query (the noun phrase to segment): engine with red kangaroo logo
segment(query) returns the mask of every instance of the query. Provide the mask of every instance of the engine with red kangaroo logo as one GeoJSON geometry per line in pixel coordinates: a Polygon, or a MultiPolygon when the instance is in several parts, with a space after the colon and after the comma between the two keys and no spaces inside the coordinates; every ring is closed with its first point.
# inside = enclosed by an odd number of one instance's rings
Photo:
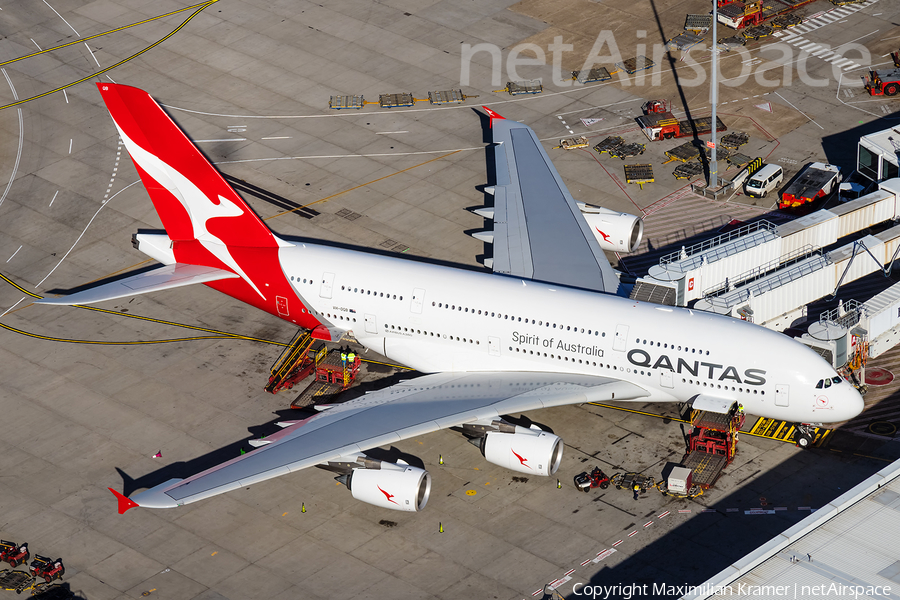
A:
{"type": "Polygon", "coordinates": [[[562,439],[556,435],[542,431],[534,426],[530,430],[517,425],[513,433],[489,432],[480,439],[480,448],[485,459],[494,464],[519,472],[543,476],[549,476],[556,472],[561,462],[563,447],[562,439]]]}
{"type": "Polygon", "coordinates": [[[431,475],[426,471],[402,462],[394,463],[382,461],[369,461],[370,468],[355,468],[347,475],[339,477],[338,480],[346,485],[356,499],[384,508],[410,512],[416,512],[424,508],[430,495],[431,487],[431,475]]]}
{"type": "Polygon", "coordinates": [[[641,242],[643,231],[643,221],[637,216],[587,204],[580,202],[576,202],[583,216],[602,249],[606,251],[621,252],[633,252],[637,250],[641,242]]]}

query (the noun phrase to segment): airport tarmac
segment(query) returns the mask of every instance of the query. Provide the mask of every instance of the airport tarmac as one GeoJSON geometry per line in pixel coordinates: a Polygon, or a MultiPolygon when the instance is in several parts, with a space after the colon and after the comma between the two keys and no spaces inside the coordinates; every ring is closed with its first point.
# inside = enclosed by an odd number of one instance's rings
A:
{"type": "MultiPolygon", "coordinates": [[[[564,438],[567,449],[557,479],[524,478],[488,463],[458,434],[447,430],[401,443],[396,449],[434,474],[429,505],[419,514],[395,513],[358,502],[327,472],[313,469],[172,510],[137,509],[120,516],[108,487],[132,492],[237,456],[249,439],[273,432],[298,392],[264,393],[269,368],[295,333],[290,325],[200,285],[106,304],[95,310],[30,304],[31,296],[64,291],[152,264],[129,244],[133,232],[161,226],[100,98],[94,82],[110,80],[143,88],[153,95],[276,232],[480,268],[485,246],[467,234],[486,225],[470,209],[485,203],[487,122],[475,109],[482,104],[533,127],[548,149],[570,135],[587,135],[593,144],[612,133],[648,145],[644,156],[625,162],[587,150],[549,152],[576,199],[645,215],[647,230],[641,253],[679,247],[684,240],[770,211],[772,198],[715,203],[692,194],[662,154],[676,143],[647,141],[633,122],[647,98],[666,98],[698,115],[708,115],[707,86],[688,84],[710,59],[707,50],[641,75],[581,87],[554,82],[551,45],[557,35],[574,48],[561,53],[561,68],[578,69],[602,30],[612,29],[623,58],[653,53],[652,45],[681,32],[685,13],[708,11],[708,3],[472,0],[345,0],[320,4],[293,0],[220,0],[156,19],[189,6],[186,1],[50,0],[36,4],[0,0],[0,105],[36,98],[0,111],[0,270],[11,282],[0,281],[0,406],[5,424],[0,462],[0,538],[29,543],[33,552],[65,559],[65,584],[83,599],[157,597],[166,599],[525,598],[560,578],[559,593],[574,598],[573,585],[698,584],[900,455],[900,444],[848,434],[830,449],[803,451],[780,441],[743,437],[736,460],[713,490],[692,501],[675,501],[652,491],[636,501],[624,490],[576,492],[571,477],[591,466],[653,474],[681,458],[684,445],[679,422],[584,404],[526,415],[564,438]],[[462,105],[331,111],[331,95],[409,92],[422,99],[430,91],[457,89],[472,97],[462,105]],[[520,78],[544,78],[542,95],[506,95],[508,51],[524,41],[546,50],[546,65],[519,66],[520,78]],[[462,81],[461,45],[494,44],[505,59],[495,81],[489,50],[473,55],[467,83],[462,81]],[[625,183],[622,164],[653,163],[656,181],[641,188],[625,183]],[[139,22],[128,29],[6,64],[21,57],[139,22]],[[745,514],[761,507],[775,514],[745,514]]],[[[751,134],[745,152],[785,166],[786,180],[809,160],[826,160],[852,170],[857,137],[893,125],[896,100],[864,96],[858,80],[867,62],[834,65],[817,55],[819,47],[864,44],[877,64],[900,42],[897,2],[878,0],[840,10],[821,0],[801,9],[815,26],[799,34],[747,44],[747,54],[722,54],[722,76],[733,83],[747,69],[750,81],[723,89],[719,114],[729,127],[751,134]],[[760,83],[791,72],[790,85],[760,83]],[[782,54],[790,69],[767,63],[782,54]]],[[[370,363],[363,386],[402,378],[403,370],[370,363]]],[[[676,408],[638,403],[630,408],[675,417],[676,408]]],[[[896,383],[879,392],[888,402],[895,398],[896,383]]]]}

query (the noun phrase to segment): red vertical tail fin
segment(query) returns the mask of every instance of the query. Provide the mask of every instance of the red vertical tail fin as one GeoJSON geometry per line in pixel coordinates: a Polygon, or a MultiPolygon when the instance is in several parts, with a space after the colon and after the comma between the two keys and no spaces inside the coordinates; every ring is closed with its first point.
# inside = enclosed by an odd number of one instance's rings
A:
{"type": "Polygon", "coordinates": [[[277,240],[255,213],[251,210],[151,96],[139,88],[109,83],[98,83],[101,94],[169,236],[174,241],[205,240],[230,246],[278,247],[277,240]]]}

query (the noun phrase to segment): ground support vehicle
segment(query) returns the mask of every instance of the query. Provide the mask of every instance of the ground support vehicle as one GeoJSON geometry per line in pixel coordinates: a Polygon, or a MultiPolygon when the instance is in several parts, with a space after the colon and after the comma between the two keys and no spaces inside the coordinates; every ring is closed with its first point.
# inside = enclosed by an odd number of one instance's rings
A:
{"type": "Polygon", "coordinates": [[[270,378],[264,389],[273,394],[283,389],[290,389],[298,382],[306,378],[311,372],[315,365],[314,360],[316,353],[309,350],[315,341],[307,330],[300,330],[270,370],[270,378]]]}
{"type": "Polygon", "coordinates": [[[574,149],[585,148],[590,144],[586,136],[578,136],[578,137],[566,138],[560,140],[560,144],[555,148],[560,148],[568,150],[574,149]]]}
{"type": "Polygon", "coordinates": [[[54,560],[44,556],[36,555],[29,568],[31,575],[35,578],[42,578],[48,583],[62,578],[65,572],[65,568],[61,557],[54,560]]]}
{"type": "Polygon", "coordinates": [[[335,396],[349,388],[356,378],[361,360],[358,354],[354,355],[353,360],[341,358],[342,354],[348,356],[347,352],[337,349],[329,351],[324,346],[315,353],[315,378],[299,396],[292,402],[291,407],[295,409],[317,404],[328,404],[334,401],[335,396]]]}
{"type": "Polygon", "coordinates": [[[624,489],[633,490],[635,485],[639,485],[641,493],[645,492],[650,489],[655,487],[656,483],[652,476],[647,476],[634,472],[627,472],[625,473],[616,473],[611,477],[610,482],[618,489],[624,489]]]}
{"type": "Polygon", "coordinates": [[[840,182],[840,168],[829,164],[814,162],[806,167],[783,192],[779,205],[779,209],[794,208],[826,196],[839,188],[840,182]]]}
{"type": "Polygon", "coordinates": [[[21,564],[25,564],[28,560],[30,556],[27,543],[20,544],[3,540],[0,543],[0,562],[6,562],[13,568],[21,564]]]}
{"type": "Polygon", "coordinates": [[[572,79],[580,83],[585,83],[606,81],[612,78],[612,75],[606,67],[596,67],[586,70],[572,71],[572,79]]]}
{"type": "Polygon", "coordinates": [[[864,77],[865,88],[871,96],[894,96],[900,93],[900,68],[873,70],[869,72],[869,75],[864,77]]]}
{"type": "Polygon", "coordinates": [[[692,484],[703,489],[712,487],[724,468],[734,459],[739,431],[744,424],[744,413],[733,408],[726,414],[693,409],[691,416],[692,430],[688,437],[688,450],[681,464],[692,471],[692,484]]]}
{"type": "MultiPolygon", "coordinates": [[[[637,122],[647,138],[651,141],[676,138],[695,135],[704,135],[712,132],[712,118],[708,117],[680,120],[675,117],[669,108],[667,102],[659,100],[646,102],[643,108],[645,113],[637,118],[637,122]]],[[[716,132],[727,131],[725,124],[717,116],[716,123],[716,132]]]]}
{"type": "MultiPolygon", "coordinates": [[[[733,29],[739,29],[756,26],[775,17],[782,16],[814,0],[748,0],[744,1],[732,0],[718,0],[718,9],[717,13],[719,22],[733,29]]],[[[789,27],[800,23],[795,19],[781,19],[776,27],[789,27]]]]}
{"type": "Polygon", "coordinates": [[[608,151],[609,155],[613,157],[617,157],[623,160],[627,158],[635,157],[644,153],[646,147],[644,144],[634,143],[627,144],[623,144],[609,150],[608,151]]]}
{"type": "Polygon", "coordinates": [[[35,579],[29,572],[25,571],[11,570],[7,569],[0,572],[0,589],[10,591],[14,591],[19,594],[26,590],[32,589],[35,583],[35,579]]]}
{"type": "Polygon", "coordinates": [[[619,136],[609,136],[594,146],[593,149],[601,154],[605,152],[611,152],[624,144],[624,139],[619,136]]]}
{"type": "Polygon", "coordinates": [[[610,484],[610,478],[604,474],[602,470],[598,467],[594,467],[590,473],[586,472],[580,473],[574,477],[574,481],[576,488],[586,493],[593,488],[607,489],[610,484]]]}

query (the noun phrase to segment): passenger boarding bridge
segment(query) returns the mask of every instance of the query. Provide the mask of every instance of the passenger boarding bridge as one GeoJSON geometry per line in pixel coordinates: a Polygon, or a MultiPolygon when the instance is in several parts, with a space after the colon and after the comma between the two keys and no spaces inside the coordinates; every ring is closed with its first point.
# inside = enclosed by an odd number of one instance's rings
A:
{"type": "MultiPolygon", "coordinates": [[[[824,251],[839,240],[877,224],[900,219],[900,177],[878,183],[876,191],[829,209],[824,209],[781,225],[763,221],[751,224],[661,258],[660,263],[650,268],[647,276],[639,278],[631,294],[633,299],[685,306],[751,321],[774,330],[783,330],[805,317],[807,304],[834,294],[839,286],[884,268],[900,253],[900,224],[873,235],[867,235],[836,249],[824,251]]],[[[855,338],[869,342],[869,352],[900,339],[900,317],[889,323],[882,314],[893,313],[882,306],[900,306],[899,287],[889,299],[874,298],[861,309],[861,317],[838,336],[833,327],[826,338],[845,336],[856,327],[855,338]]],[[[847,356],[847,349],[840,350],[829,338],[826,345],[831,351],[832,361],[847,356]]],[[[821,347],[814,338],[810,345],[821,347]]]]}

